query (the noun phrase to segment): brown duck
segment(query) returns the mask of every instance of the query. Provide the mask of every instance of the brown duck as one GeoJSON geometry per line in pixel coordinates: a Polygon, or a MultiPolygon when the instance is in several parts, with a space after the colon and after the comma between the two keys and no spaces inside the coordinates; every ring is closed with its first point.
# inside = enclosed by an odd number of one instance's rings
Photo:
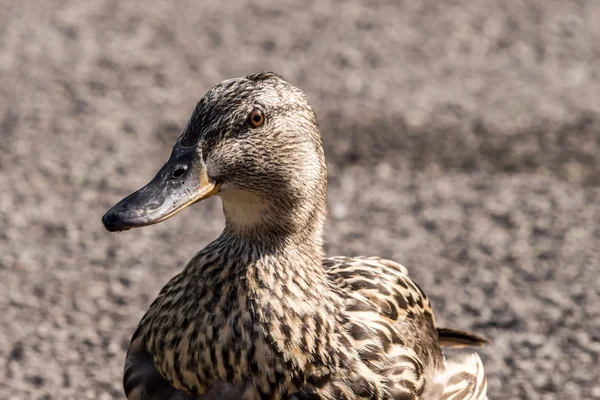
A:
{"type": "Polygon", "coordinates": [[[214,195],[221,197],[226,223],[223,233],[194,257],[183,270],[165,286],[142,319],[130,343],[125,366],[124,387],[128,400],[189,399],[314,399],[465,400],[486,398],[486,381],[481,360],[475,352],[459,360],[446,360],[439,345],[457,347],[483,344],[485,339],[465,332],[436,329],[432,310],[425,294],[409,277],[406,269],[395,262],[375,257],[324,257],[323,232],[326,219],[327,170],[316,117],[304,93],[273,73],[261,73],[218,83],[200,100],[166,163],[151,182],[110,209],[102,219],[108,231],[120,231],[162,222],[190,205],[214,195]]]}

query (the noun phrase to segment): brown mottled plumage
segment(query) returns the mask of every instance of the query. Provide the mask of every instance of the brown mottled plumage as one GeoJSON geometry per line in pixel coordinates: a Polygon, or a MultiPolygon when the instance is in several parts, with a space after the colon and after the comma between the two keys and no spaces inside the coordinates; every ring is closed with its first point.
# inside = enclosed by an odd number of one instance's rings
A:
{"type": "Polygon", "coordinates": [[[160,222],[189,205],[215,194],[222,198],[227,223],[221,236],[198,253],[162,290],[141,321],[131,341],[125,366],[124,387],[129,400],[154,399],[396,399],[485,399],[485,378],[481,362],[476,354],[460,362],[444,360],[439,343],[455,347],[481,344],[486,340],[462,331],[436,330],[432,310],[424,293],[409,277],[405,268],[394,262],[373,257],[324,257],[323,232],[326,214],[326,165],[315,115],[303,92],[271,73],[262,73],[225,81],[212,88],[197,105],[167,164],[148,185],[119,203],[103,216],[103,223],[111,232],[160,222]]]}

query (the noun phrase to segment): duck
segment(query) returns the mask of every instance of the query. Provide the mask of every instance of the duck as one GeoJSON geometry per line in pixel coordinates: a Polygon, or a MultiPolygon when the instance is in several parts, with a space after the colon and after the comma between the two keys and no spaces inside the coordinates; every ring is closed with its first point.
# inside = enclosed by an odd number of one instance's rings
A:
{"type": "Polygon", "coordinates": [[[327,213],[327,167],[316,115],[304,92],[273,72],[263,72],[219,82],[200,99],[174,147],[169,159],[148,184],[120,201],[102,216],[103,226],[112,233],[159,223],[212,196],[220,196],[226,223],[221,235],[197,253],[182,271],[164,286],[139,323],[133,335],[125,359],[123,386],[128,400],[229,400],[287,399],[292,400],[398,400],[486,400],[487,383],[482,361],[476,352],[452,358],[445,357],[442,347],[473,347],[487,343],[487,339],[469,332],[436,327],[430,300],[400,263],[378,257],[326,257],[324,250],[324,230],[327,213]]]}

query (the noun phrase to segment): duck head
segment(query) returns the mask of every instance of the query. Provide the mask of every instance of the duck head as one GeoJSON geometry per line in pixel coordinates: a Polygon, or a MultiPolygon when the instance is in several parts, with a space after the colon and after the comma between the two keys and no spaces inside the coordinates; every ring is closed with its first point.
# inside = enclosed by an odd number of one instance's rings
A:
{"type": "Polygon", "coordinates": [[[119,202],[103,216],[102,221],[108,231],[120,231],[154,224],[166,220],[191,205],[214,195],[222,197],[227,230],[235,234],[268,233],[279,235],[305,235],[311,232],[321,237],[326,208],[326,165],[315,115],[303,92],[273,73],[260,73],[245,77],[223,81],[209,90],[196,106],[183,132],[177,141],[169,159],[148,184],[119,202]]]}

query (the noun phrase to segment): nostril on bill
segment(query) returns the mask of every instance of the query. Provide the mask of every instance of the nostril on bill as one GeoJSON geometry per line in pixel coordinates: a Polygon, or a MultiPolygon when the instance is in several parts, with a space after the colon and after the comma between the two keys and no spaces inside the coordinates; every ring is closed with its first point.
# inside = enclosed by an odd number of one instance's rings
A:
{"type": "Polygon", "coordinates": [[[180,167],[179,167],[170,175],[174,178],[179,178],[183,176],[187,171],[188,167],[186,166],[182,166],[180,167]]]}

